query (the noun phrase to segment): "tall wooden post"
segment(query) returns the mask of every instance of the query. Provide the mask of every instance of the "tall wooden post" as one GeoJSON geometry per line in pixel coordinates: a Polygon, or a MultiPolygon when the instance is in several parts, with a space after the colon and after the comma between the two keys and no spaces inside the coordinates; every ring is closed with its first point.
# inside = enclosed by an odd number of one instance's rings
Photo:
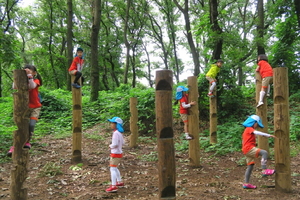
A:
{"type": "Polygon", "coordinates": [[[13,93],[14,101],[14,120],[18,128],[14,133],[13,138],[14,138],[13,142],[14,150],[12,154],[13,166],[11,171],[11,175],[10,194],[12,200],[26,200],[28,196],[27,191],[24,184],[27,177],[28,172],[27,168],[29,156],[28,149],[22,148],[27,141],[29,137],[29,111],[28,104],[29,100],[28,85],[28,78],[24,70],[14,70],[14,82],[16,89],[17,87],[17,92],[13,93]]]}
{"type": "Polygon", "coordinates": [[[275,141],[275,167],[276,171],[275,176],[275,189],[284,192],[291,192],[291,180],[290,157],[290,141],[289,128],[290,122],[289,124],[290,119],[289,114],[289,102],[288,97],[289,99],[288,84],[288,68],[284,67],[274,68],[274,76],[273,74],[274,80],[274,130],[276,138],[275,141]]]}
{"type": "Polygon", "coordinates": [[[198,94],[197,77],[195,76],[190,76],[192,77],[188,77],[187,84],[188,82],[189,94],[189,102],[194,101],[196,102],[196,105],[189,107],[188,124],[189,134],[191,134],[193,138],[193,140],[189,140],[189,151],[190,165],[195,167],[199,167],[200,165],[200,154],[199,133],[199,119],[198,98],[198,94]]]}
{"type": "MultiPolygon", "coordinates": [[[[72,91],[73,111],[73,121],[72,119],[73,126],[72,145],[72,162],[74,163],[78,163],[82,161],[82,95],[81,88],[77,89],[73,87],[72,86],[72,91]]],[[[71,75],[71,80],[73,84],[73,82],[75,77],[71,75]]]]}
{"type": "MultiPolygon", "coordinates": [[[[264,126],[264,128],[259,128],[258,126],[257,130],[267,133],[268,133],[268,129],[267,110],[267,105],[266,94],[263,100],[264,104],[258,108],[256,108],[256,115],[260,116],[261,119],[264,126]]],[[[262,79],[259,73],[260,72],[256,72],[256,105],[258,104],[260,93],[262,86],[262,79]]],[[[269,141],[267,137],[259,136],[258,137],[258,148],[260,148],[266,150],[268,153],[269,151],[269,141]]]]}
{"type": "Polygon", "coordinates": [[[156,72],[156,91],[155,96],[156,118],[156,126],[158,150],[158,163],[159,185],[159,199],[176,199],[176,193],[175,189],[176,178],[175,157],[174,140],[172,107],[172,96],[173,76],[171,70],[160,70],[156,72]]]}
{"type": "Polygon", "coordinates": [[[214,144],[217,143],[217,90],[216,88],[218,87],[215,87],[213,93],[215,97],[211,98],[210,97],[209,103],[210,101],[210,144],[214,144]]]}
{"type": "Polygon", "coordinates": [[[131,115],[130,120],[130,129],[131,133],[130,138],[130,148],[136,147],[137,146],[138,132],[138,128],[137,124],[138,120],[137,101],[137,98],[135,97],[131,97],[130,100],[130,111],[131,115]]]}

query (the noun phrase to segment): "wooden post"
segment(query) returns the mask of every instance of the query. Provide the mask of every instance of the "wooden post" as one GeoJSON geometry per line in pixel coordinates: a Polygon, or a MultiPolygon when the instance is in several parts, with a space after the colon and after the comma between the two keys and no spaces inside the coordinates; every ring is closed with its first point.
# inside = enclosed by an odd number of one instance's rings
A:
{"type": "Polygon", "coordinates": [[[14,70],[14,82],[16,89],[17,87],[17,92],[13,93],[14,101],[14,120],[18,128],[14,133],[14,138],[13,142],[14,150],[12,154],[13,166],[11,171],[11,175],[10,194],[12,200],[26,200],[28,196],[27,192],[28,192],[24,185],[28,172],[27,168],[29,156],[28,149],[22,148],[27,141],[29,137],[29,113],[30,115],[28,104],[29,100],[28,83],[28,79],[25,70],[14,70]]]}
{"type": "MultiPolygon", "coordinates": [[[[264,104],[258,108],[256,108],[256,115],[260,116],[261,119],[264,126],[264,128],[262,128],[258,127],[257,130],[260,131],[267,133],[268,133],[268,128],[267,111],[267,107],[266,94],[263,100],[264,104]]],[[[262,86],[262,79],[259,73],[260,72],[256,72],[256,105],[258,104],[260,93],[262,86]]],[[[259,136],[258,137],[258,148],[260,148],[266,150],[268,153],[269,151],[269,141],[267,137],[259,136]]]]}
{"type": "Polygon", "coordinates": [[[276,138],[275,141],[275,167],[276,171],[275,176],[275,189],[282,192],[291,192],[291,180],[290,157],[290,141],[289,128],[290,122],[289,124],[290,119],[289,114],[289,107],[288,76],[288,68],[284,67],[279,67],[274,69],[274,76],[273,74],[274,80],[274,130],[276,138]]]}
{"type": "Polygon", "coordinates": [[[158,164],[159,186],[159,199],[176,199],[176,189],[175,185],[176,181],[175,155],[174,142],[173,122],[172,107],[172,96],[173,76],[171,70],[160,70],[156,72],[156,91],[155,96],[156,118],[156,126],[158,149],[158,164]]]}
{"type": "Polygon", "coordinates": [[[197,103],[189,108],[188,123],[189,135],[190,133],[193,138],[193,140],[189,140],[189,153],[190,165],[195,167],[199,167],[200,165],[200,154],[199,133],[199,119],[198,98],[198,94],[197,77],[195,76],[190,76],[192,77],[188,77],[187,84],[188,82],[189,93],[189,97],[188,95],[189,102],[194,101],[197,103]]]}
{"type": "Polygon", "coordinates": [[[210,144],[214,144],[217,143],[217,90],[216,88],[218,87],[215,87],[213,93],[215,97],[211,98],[209,98],[210,104],[210,144]]]}
{"type": "MultiPolygon", "coordinates": [[[[81,88],[77,89],[73,87],[72,86],[72,91],[73,111],[73,121],[72,119],[73,127],[72,146],[72,162],[74,163],[78,163],[82,162],[82,97],[81,88]]],[[[71,76],[71,82],[73,83],[75,77],[73,76],[71,76]]],[[[80,83],[81,79],[81,77],[79,81],[80,83]]]]}
{"type": "Polygon", "coordinates": [[[138,132],[138,128],[137,124],[138,120],[137,101],[137,98],[135,97],[131,97],[130,100],[130,111],[131,115],[130,120],[130,129],[131,133],[130,138],[130,148],[133,148],[137,146],[138,132]]]}

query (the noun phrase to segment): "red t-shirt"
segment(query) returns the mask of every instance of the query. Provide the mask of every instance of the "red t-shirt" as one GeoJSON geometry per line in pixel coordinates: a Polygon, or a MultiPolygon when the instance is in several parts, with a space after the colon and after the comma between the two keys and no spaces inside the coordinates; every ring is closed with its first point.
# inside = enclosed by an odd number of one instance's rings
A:
{"type": "Polygon", "coordinates": [[[271,66],[268,62],[264,60],[260,60],[258,63],[259,68],[258,71],[260,74],[262,78],[268,77],[272,77],[273,75],[273,70],[271,66]]]}
{"type": "Polygon", "coordinates": [[[68,71],[72,71],[75,70],[80,71],[82,70],[83,62],[84,64],[84,59],[77,56],[77,57],[74,58],[72,63],[68,71]]]}
{"type": "Polygon", "coordinates": [[[40,82],[39,79],[34,79],[34,82],[38,85],[34,88],[29,90],[29,108],[37,108],[42,106],[41,102],[40,104],[40,99],[38,95],[39,94],[38,87],[40,86],[40,82]]]}
{"type": "Polygon", "coordinates": [[[256,147],[256,138],[254,133],[253,133],[255,129],[252,127],[246,127],[244,131],[242,137],[242,150],[244,154],[247,154],[249,150],[250,151],[253,147],[256,147]]]}
{"type": "Polygon", "coordinates": [[[188,103],[188,94],[187,94],[183,95],[183,96],[180,100],[180,108],[179,113],[182,114],[188,114],[188,108],[183,108],[182,104],[184,101],[187,105],[188,103]]]}

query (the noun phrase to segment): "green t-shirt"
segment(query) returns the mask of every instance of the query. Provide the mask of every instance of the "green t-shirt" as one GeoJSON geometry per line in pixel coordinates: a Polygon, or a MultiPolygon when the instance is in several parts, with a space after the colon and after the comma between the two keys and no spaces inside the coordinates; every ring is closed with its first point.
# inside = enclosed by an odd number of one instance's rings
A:
{"type": "Polygon", "coordinates": [[[206,75],[208,77],[214,78],[215,79],[219,71],[220,71],[220,66],[219,68],[216,64],[212,64],[210,69],[206,75]]]}

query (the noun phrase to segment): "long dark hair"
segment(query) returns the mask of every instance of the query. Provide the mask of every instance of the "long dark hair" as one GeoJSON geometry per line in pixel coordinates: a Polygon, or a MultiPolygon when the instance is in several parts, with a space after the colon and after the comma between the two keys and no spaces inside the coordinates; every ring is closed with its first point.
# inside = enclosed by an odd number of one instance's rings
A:
{"type": "Polygon", "coordinates": [[[40,86],[42,86],[42,79],[40,75],[37,70],[37,69],[34,65],[26,64],[23,69],[30,69],[32,71],[36,72],[36,77],[35,78],[39,79],[40,83],[40,86]]]}

